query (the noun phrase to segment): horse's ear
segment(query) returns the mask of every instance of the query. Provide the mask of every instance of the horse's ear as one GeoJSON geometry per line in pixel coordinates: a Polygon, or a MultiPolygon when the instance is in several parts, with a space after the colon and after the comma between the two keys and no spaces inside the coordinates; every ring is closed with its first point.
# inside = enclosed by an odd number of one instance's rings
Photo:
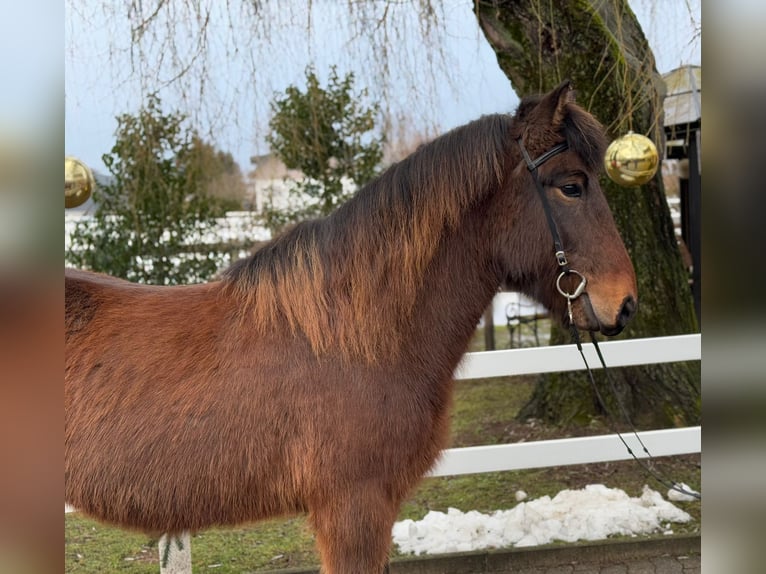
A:
{"type": "Polygon", "coordinates": [[[543,97],[538,107],[539,110],[544,112],[550,118],[551,126],[555,128],[561,124],[566,114],[565,109],[566,105],[574,102],[574,90],[569,79],[563,81],[560,85],[543,97]]]}

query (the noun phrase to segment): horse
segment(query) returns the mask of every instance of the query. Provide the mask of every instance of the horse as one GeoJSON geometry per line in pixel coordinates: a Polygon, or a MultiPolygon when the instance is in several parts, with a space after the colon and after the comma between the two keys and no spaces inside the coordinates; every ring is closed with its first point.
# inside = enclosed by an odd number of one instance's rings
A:
{"type": "Polygon", "coordinates": [[[128,529],[172,534],[307,512],[325,573],[380,573],[388,568],[391,531],[401,504],[432,466],[447,443],[454,372],[481,317],[501,283],[536,298],[566,325],[612,335],[620,331],[635,312],[637,301],[635,273],[598,181],[606,141],[603,126],[575,102],[570,84],[565,82],[547,94],[523,98],[514,115],[490,114],[443,134],[392,165],[327,217],[296,224],[209,283],[179,286],[140,285],[86,271],[66,270],[65,461],[65,502],[95,518],[128,529]],[[566,248],[567,268],[552,254],[551,231],[566,248]]]}

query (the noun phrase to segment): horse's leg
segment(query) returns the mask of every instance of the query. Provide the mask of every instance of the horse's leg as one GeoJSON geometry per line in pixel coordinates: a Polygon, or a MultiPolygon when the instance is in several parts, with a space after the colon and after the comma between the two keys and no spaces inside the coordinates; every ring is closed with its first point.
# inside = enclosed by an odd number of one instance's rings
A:
{"type": "Polygon", "coordinates": [[[398,503],[385,496],[381,489],[360,487],[352,492],[345,493],[334,496],[311,508],[310,519],[315,530],[317,543],[322,560],[323,574],[381,574],[388,571],[388,557],[391,540],[391,532],[397,513],[398,503]]]}

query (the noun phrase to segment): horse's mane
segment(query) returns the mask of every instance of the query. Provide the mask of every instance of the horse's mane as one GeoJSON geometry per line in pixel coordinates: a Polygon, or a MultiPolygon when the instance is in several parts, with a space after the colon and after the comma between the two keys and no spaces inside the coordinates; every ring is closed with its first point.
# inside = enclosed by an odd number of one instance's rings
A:
{"type": "MultiPolygon", "coordinates": [[[[317,355],[332,346],[342,349],[347,356],[360,356],[373,360],[389,357],[398,350],[398,335],[414,311],[417,290],[444,234],[460,225],[464,213],[502,185],[511,169],[511,145],[521,134],[522,123],[505,114],[488,115],[449,132],[424,145],[359,190],[355,196],[326,218],[302,222],[280,235],[251,256],[236,263],[224,273],[224,281],[244,297],[243,311],[263,333],[285,322],[297,333],[303,333],[317,355]]],[[[565,133],[571,147],[595,163],[594,143],[603,138],[601,126],[588,114],[571,104],[565,133]]],[[[521,117],[529,98],[521,102],[516,118],[521,117]]]]}

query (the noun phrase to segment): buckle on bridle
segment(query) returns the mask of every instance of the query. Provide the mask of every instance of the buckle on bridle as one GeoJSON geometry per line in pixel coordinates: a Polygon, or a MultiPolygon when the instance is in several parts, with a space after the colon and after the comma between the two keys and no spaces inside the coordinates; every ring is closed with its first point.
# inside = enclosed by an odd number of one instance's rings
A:
{"type": "Polygon", "coordinates": [[[555,252],[555,256],[560,267],[564,267],[564,266],[568,265],[568,261],[567,261],[565,253],[563,250],[560,250],[555,252]]]}

